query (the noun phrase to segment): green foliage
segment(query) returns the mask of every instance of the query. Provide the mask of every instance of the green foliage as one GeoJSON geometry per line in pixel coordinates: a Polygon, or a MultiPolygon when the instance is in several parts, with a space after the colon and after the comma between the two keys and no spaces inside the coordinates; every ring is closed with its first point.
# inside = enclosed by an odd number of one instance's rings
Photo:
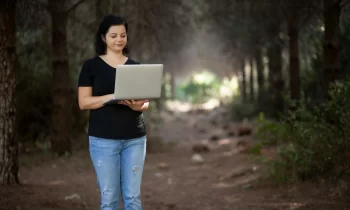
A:
{"type": "Polygon", "coordinates": [[[260,143],[256,143],[254,144],[248,149],[248,153],[252,154],[253,155],[259,155],[261,154],[261,150],[263,146],[264,145],[260,143]]]}
{"type": "Polygon", "coordinates": [[[189,79],[190,80],[184,82],[179,86],[179,90],[177,91],[178,95],[184,95],[187,101],[191,102],[192,103],[201,103],[205,102],[211,98],[216,97],[217,97],[219,90],[220,86],[220,82],[213,73],[205,71],[202,72],[194,75],[189,79]]]}
{"type": "MultiPolygon", "coordinates": [[[[19,142],[24,144],[36,147],[41,150],[47,150],[51,147],[48,136],[52,125],[52,84],[51,53],[49,42],[50,37],[47,30],[41,28],[28,30],[17,28],[17,45],[16,49],[17,57],[16,69],[17,77],[17,90],[16,94],[17,106],[17,137],[19,142]]],[[[77,100],[72,101],[74,113],[73,126],[80,129],[73,129],[73,131],[82,132],[87,120],[86,113],[81,112],[77,106],[77,100]]],[[[71,70],[77,65],[71,66],[71,70]]],[[[75,72],[71,71],[72,75],[75,72]]],[[[69,134],[74,135],[75,133],[69,134]]]]}
{"type": "MultiPolygon", "coordinates": [[[[323,58],[324,24],[322,19],[317,18],[307,27],[303,28],[301,32],[300,59],[300,65],[301,69],[300,74],[301,88],[307,97],[311,99],[319,99],[322,95],[322,86],[321,88],[322,80],[323,58]]],[[[337,78],[342,79],[347,77],[350,70],[349,56],[350,50],[350,24],[349,17],[344,16],[342,21],[340,25],[341,31],[340,37],[341,47],[341,70],[337,78]]]]}
{"type": "Polygon", "coordinates": [[[249,118],[247,119],[254,118],[258,113],[256,107],[257,106],[253,103],[237,101],[234,100],[231,105],[231,113],[232,117],[235,121],[237,120],[239,121],[244,119],[245,118],[249,118]]]}
{"type": "Polygon", "coordinates": [[[289,132],[289,127],[283,122],[278,122],[267,120],[264,118],[262,113],[261,112],[258,121],[259,125],[256,134],[262,141],[264,145],[271,146],[278,145],[284,142],[280,139],[284,139],[286,142],[285,138],[289,136],[284,136],[284,134],[289,132]]]}
{"type": "Polygon", "coordinates": [[[323,20],[316,18],[309,26],[302,29],[301,37],[300,52],[300,66],[301,70],[300,73],[301,89],[305,94],[305,96],[309,98],[314,99],[318,98],[321,94],[321,80],[323,64],[323,47],[324,35],[323,31],[324,29],[323,25],[323,20]]]}
{"type": "Polygon", "coordinates": [[[16,70],[18,82],[16,98],[17,96],[17,137],[20,142],[31,142],[36,145],[36,147],[41,148],[46,142],[45,138],[49,130],[51,111],[51,95],[52,78],[49,64],[50,62],[49,50],[47,46],[48,40],[48,34],[43,30],[24,30],[18,29],[17,36],[17,48],[16,46],[17,56],[16,70]]]}
{"type": "Polygon", "coordinates": [[[330,174],[337,178],[346,174],[350,174],[350,142],[349,138],[350,134],[350,97],[350,81],[348,80],[343,83],[334,84],[330,91],[330,100],[326,102],[320,107],[307,108],[303,100],[296,111],[291,111],[282,122],[272,122],[261,118],[257,133],[257,136],[263,140],[264,144],[277,145],[279,148],[279,157],[271,162],[271,174],[277,182],[284,182],[311,179],[321,175],[330,174]]]}

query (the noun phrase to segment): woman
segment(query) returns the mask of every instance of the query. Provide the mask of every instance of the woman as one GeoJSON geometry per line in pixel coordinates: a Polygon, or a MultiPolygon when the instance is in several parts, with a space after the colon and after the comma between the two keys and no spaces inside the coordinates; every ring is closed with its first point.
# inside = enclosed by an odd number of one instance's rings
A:
{"type": "Polygon", "coordinates": [[[125,56],[126,52],[128,26],[126,22],[123,18],[117,16],[109,15],[104,18],[100,25],[96,35],[95,45],[97,56],[86,61],[81,70],[78,83],[78,93],[79,107],[83,110],[90,110],[89,127],[88,133],[89,137],[89,145],[90,155],[94,166],[101,195],[101,210],[117,210],[119,207],[120,190],[124,206],[124,210],[141,210],[140,188],[145,157],[146,149],[146,131],[144,122],[142,112],[148,109],[149,103],[146,101],[141,101],[127,100],[115,105],[104,105],[105,102],[113,98],[115,76],[116,72],[116,66],[120,64],[130,65],[139,64],[139,63],[125,56]]]}

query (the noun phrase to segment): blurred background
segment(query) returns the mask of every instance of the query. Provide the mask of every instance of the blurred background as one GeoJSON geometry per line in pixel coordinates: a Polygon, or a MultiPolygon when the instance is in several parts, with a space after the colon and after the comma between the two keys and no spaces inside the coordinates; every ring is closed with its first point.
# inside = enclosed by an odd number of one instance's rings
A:
{"type": "Polygon", "coordinates": [[[0,199],[1,209],[92,209],[98,205],[98,194],[96,190],[94,174],[89,161],[87,140],[88,112],[80,110],[77,103],[77,81],[83,63],[94,55],[94,37],[100,22],[105,15],[113,14],[125,17],[129,24],[128,43],[132,52],[127,56],[142,63],[163,63],[165,68],[162,89],[162,98],[151,103],[150,110],[144,113],[147,122],[149,158],[145,170],[145,187],[148,191],[145,196],[146,209],[256,209],[302,209],[308,205],[317,209],[346,209],[348,202],[350,163],[350,142],[348,138],[350,130],[350,84],[347,76],[350,71],[350,12],[348,0],[268,0],[264,1],[242,0],[165,0],[0,0],[0,182],[3,186],[22,183],[22,188],[2,187],[0,199]],[[298,192],[295,205],[282,199],[275,206],[266,204],[277,201],[267,196],[286,192],[298,192]],[[292,190],[283,184],[282,191],[254,185],[261,179],[270,184],[294,183],[292,190]],[[316,200],[307,200],[315,195],[304,190],[305,181],[309,184],[310,180],[318,180],[316,200]],[[335,195],[338,200],[320,204],[323,196],[335,195]],[[185,194],[179,192],[187,191],[200,203],[192,203],[185,194]],[[18,199],[18,195],[28,195],[35,192],[29,200],[18,199]],[[253,186],[263,190],[251,191],[240,192],[253,186]],[[212,191],[220,194],[207,200],[212,191]],[[191,177],[190,166],[195,171],[196,177],[191,177]],[[165,195],[166,191],[177,196],[165,195]],[[239,168],[239,172],[231,170],[239,168]]]}

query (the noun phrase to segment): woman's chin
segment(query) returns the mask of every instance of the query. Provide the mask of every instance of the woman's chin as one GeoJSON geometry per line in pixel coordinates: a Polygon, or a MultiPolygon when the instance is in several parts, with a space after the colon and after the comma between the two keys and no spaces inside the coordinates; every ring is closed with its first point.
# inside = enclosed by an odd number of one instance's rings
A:
{"type": "Polygon", "coordinates": [[[123,48],[121,48],[117,47],[119,48],[114,48],[113,50],[114,52],[118,53],[122,52],[123,48]]]}

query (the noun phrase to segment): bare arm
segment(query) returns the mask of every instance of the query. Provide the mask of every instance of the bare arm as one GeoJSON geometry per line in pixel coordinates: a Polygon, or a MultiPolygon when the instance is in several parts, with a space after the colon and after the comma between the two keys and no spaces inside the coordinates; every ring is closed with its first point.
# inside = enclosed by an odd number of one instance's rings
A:
{"type": "Polygon", "coordinates": [[[79,106],[81,110],[86,110],[97,109],[102,107],[104,103],[113,98],[113,94],[106,95],[102,96],[92,96],[92,87],[79,87],[78,90],[78,98],[79,106]]]}

